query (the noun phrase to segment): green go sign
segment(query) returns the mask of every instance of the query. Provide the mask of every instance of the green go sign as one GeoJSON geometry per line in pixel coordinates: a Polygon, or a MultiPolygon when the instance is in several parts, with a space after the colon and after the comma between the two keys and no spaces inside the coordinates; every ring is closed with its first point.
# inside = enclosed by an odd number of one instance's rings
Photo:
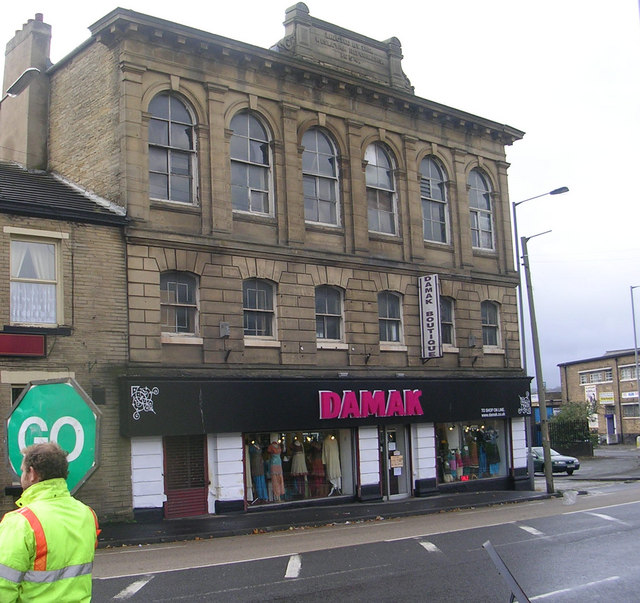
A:
{"type": "Polygon", "coordinates": [[[78,489],[97,467],[98,431],[100,412],[88,395],[72,378],[63,380],[35,381],[28,385],[14,405],[7,421],[7,439],[10,464],[17,475],[21,475],[22,449],[33,444],[51,441],[57,442],[68,453],[69,471],[67,482],[69,488],[72,493],[78,489]]]}

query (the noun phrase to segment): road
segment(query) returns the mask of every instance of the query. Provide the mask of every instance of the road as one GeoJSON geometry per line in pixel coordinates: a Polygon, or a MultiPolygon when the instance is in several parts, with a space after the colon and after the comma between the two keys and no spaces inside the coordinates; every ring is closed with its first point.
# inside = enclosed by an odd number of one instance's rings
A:
{"type": "Polygon", "coordinates": [[[98,550],[94,574],[94,601],[288,601],[299,600],[322,601],[342,599],[353,601],[508,601],[510,592],[482,545],[489,539],[531,600],[566,601],[636,600],[640,585],[640,562],[636,552],[640,522],[640,483],[596,482],[587,495],[414,517],[347,524],[274,533],[138,547],[98,550]]]}

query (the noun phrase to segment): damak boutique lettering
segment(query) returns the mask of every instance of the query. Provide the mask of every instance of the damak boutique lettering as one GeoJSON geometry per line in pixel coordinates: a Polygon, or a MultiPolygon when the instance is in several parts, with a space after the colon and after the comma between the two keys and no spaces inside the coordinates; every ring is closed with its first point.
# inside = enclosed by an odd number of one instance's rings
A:
{"type": "Polygon", "coordinates": [[[379,417],[406,416],[418,416],[424,414],[420,400],[422,390],[377,390],[373,391],[363,390],[359,391],[347,390],[341,393],[326,391],[319,391],[320,419],[330,419],[365,418],[370,416],[379,417]]]}

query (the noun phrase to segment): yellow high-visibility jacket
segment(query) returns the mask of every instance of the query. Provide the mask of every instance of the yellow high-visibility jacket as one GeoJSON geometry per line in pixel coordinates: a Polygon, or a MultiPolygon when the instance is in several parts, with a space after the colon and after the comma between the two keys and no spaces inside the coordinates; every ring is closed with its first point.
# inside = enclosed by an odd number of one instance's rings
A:
{"type": "Polygon", "coordinates": [[[63,478],[41,481],[27,488],[16,504],[21,508],[6,514],[0,523],[0,599],[1,603],[49,601],[63,603],[87,602],[91,600],[91,574],[97,538],[99,532],[95,514],[90,508],[71,496],[63,478]]]}

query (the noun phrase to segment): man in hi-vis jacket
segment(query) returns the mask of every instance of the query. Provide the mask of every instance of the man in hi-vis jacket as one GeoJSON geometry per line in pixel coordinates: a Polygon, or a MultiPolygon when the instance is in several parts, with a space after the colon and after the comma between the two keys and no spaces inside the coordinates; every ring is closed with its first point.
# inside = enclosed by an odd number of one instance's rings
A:
{"type": "Polygon", "coordinates": [[[67,454],[57,443],[47,442],[25,448],[21,471],[22,496],[16,503],[20,508],[5,515],[0,525],[0,602],[5,603],[28,601],[83,602],[91,600],[91,573],[99,529],[93,510],[71,496],[65,480],[68,474],[67,454]]]}

